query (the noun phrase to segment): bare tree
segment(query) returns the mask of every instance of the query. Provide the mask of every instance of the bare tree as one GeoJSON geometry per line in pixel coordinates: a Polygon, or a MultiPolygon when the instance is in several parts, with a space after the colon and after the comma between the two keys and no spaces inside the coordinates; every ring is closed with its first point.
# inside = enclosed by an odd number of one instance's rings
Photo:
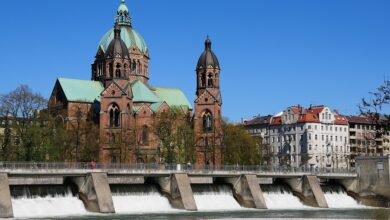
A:
{"type": "Polygon", "coordinates": [[[20,142],[19,146],[22,148],[17,152],[24,160],[29,161],[32,159],[32,140],[28,133],[28,129],[32,126],[33,122],[38,116],[39,111],[47,107],[47,100],[42,97],[39,93],[35,93],[26,85],[21,85],[14,90],[7,94],[0,96],[0,111],[3,116],[12,120],[12,124],[11,131],[14,132],[16,137],[20,142]]]}
{"type": "Polygon", "coordinates": [[[375,92],[370,92],[370,98],[368,99],[363,98],[362,103],[358,106],[361,114],[369,118],[372,124],[375,129],[375,134],[366,136],[366,139],[371,142],[374,142],[376,138],[382,138],[390,129],[390,116],[388,113],[384,113],[389,106],[390,102],[390,80],[385,80],[383,84],[379,86],[375,92]]]}

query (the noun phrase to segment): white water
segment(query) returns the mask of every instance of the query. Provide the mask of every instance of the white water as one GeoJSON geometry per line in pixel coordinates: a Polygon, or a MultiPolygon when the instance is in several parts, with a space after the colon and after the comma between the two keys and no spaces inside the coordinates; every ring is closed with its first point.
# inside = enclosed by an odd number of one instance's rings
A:
{"type": "Polygon", "coordinates": [[[230,210],[228,211],[235,210],[241,210],[246,208],[241,207],[238,203],[234,198],[230,187],[223,185],[218,186],[199,186],[197,190],[194,191],[194,197],[197,207],[199,211],[203,211],[230,210]]]}
{"type": "Polygon", "coordinates": [[[137,213],[150,213],[173,212],[177,212],[178,210],[172,208],[170,204],[168,199],[159,193],[155,186],[150,186],[141,188],[139,187],[135,188],[135,189],[129,186],[127,191],[123,189],[119,192],[113,192],[113,198],[114,206],[116,213],[122,214],[137,213]]]}
{"type": "Polygon", "coordinates": [[[43,197],[29,197],[25,196],[20,198],[12,198],[12,204],[15,218],[24,218],[28,217],[31,218],[36,217],[69,216],[80,215],[84,215],[88,214],[81,200],[74,196],[70,192],[65,195],[55,195],[43,197]]]}
{"type": "Polygon", "coordinates": [[[360,204],[345,192],[345,190],[340,186],[324,186],[323,189],[326,201],[327,201],[329,208],[366,208],[368,207],[360,204]]]}
{"type": "Polygon", "coordinates": [[[285,186],[273,185],[275,186],[271,186],[263,187],[263,194],[268,209],[306,209],[310,208],[310,207],[303,204],[298,197],[294,196],[289,188],[285,186]]]}

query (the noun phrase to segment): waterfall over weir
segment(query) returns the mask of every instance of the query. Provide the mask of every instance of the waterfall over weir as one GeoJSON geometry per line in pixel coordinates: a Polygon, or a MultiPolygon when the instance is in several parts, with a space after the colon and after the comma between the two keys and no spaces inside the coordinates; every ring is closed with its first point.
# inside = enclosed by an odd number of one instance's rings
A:
{"type": "Polygon", "coordinates": [[[82,201],[78,199],[78,197],[74,195],[69,187],[46,187],[41,186],[37,187],[16,187],[12,189],[12,204],[15,218],[23,218],[27,217],[31,218],[36,217],[69,216],[74,215],[85,215],[88,213],[84,207],[82,201]]]}
{"type": "Polygon", "coordinates": [[[261,186],[266,203],[268,209],[303,209],[310,208],[310,207],[303,204],[298,197],[294,196],[291,191],[289,187],[282,185],[263,185],[261,186]]]}
{"type": "Polygon", "coordinates": [[[170,204],[168,199],[162,195],[160,193],[155,185],[150,185],[139,185],[119,186],[115,186],[111,187],[115,211],[120,214],[139,213],[152,213],[171,212],[175,212],[180,211],[172,208],[170,204]]]}
{"type": "Polygon", "coordinates": [[[348,195],[344,189],[341,186],[337,185],[323,185],[322,188],[324,192],[325,197],[327,201],[329,208],[362,208],[367,206],[361,205],[355,200],[355,199],[348,195]]]}
{"type": "Polygon", "coordinates": [[[192,185],[192,189],[194,194],[194,198],[197,205],[198,211],[207,211],[228,210],[236,210],[245,209],[240,206],[233,196],[232,189],[227,185],[192,185]]]}

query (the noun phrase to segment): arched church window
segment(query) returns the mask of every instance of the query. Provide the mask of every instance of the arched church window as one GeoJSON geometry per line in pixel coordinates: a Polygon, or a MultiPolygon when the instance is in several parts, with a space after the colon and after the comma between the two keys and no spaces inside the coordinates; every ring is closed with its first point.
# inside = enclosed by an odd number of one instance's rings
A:
{"type": "Polygon", "coordinates": [[[211,87],[209,88],[213,87],[213,80],[212,75],[210,72],[208,75],[208,87],[211,87]]]}
{"type": "Polygon", "coordinates": [[[148,129],[147,125],[143,125],[142,128],[142,144],[146,145],[147,143],[148,145],[148,129]]]}
{"type": "Polygon", "coordinates": [[[110,127],[119,127],[120,123],[120,110],[117,104],[116,105],[115,103],[111,105],[109,109],[109,117],[110,115],[109,123],[110,127]]]}
{"type": "Polygon", "coordinates": [[[207,111],[206,111],[203,116],[203,131],[206,132],[211,131],[212,129],[212,116],[211,112],[207,111]]]}
{"type": "Polygon", "coordinates": [[[202,73],[201,78],[201,85],[202,87],[206,87],[206,77],[205,73],[202,73]]]}
{"type": "Polygon", "coordinates": [[[116,65],[116,73],[115,77],[117,78],[121,78],[121,69],[120,71],[121,66],[118,62],[116,65]]]}

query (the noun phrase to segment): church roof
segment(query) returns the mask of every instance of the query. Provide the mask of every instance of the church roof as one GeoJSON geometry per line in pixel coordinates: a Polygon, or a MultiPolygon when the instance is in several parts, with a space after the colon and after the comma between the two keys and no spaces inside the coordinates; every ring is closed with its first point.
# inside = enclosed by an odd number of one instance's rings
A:
{"type": "Polygon", "coordinates": [[[58,78],[58,81],[68,101],[79,102],[85,102],[92,103],[96,100],[100,101],[100,94],[104,89],[104,88],[101,82],[97,81],[83,80],[74,79],[62,78],[58,78]]]}
{"type": "Polygon", "coordinates": [[[133,101],[134,102],[151,102],[149,103],[161,102],[160,98],[159,98],[144,84],[140,81],[138,80],[132,85],[133,101]]]}
{"type": "Polygon", "coordinates": [[[172,88],[167,88],[155,87],[155,93],[161,100],[166,102],[169,106],[187,106],[192,109],[191,105],[185,95],[180,89],[172,88]]]}
{"type": "MultiPolygon", "coordinates": [[[[180,89],[170,88],[155,87],[151,89],[141,81],[137,80],[131,85],[133,96],[133,102],[144,103],[152,103],[151,107],[153,111],[156,110],[165,102],[171,107],[175,106],[180,107],[184,107],[192,109],[191,105],[185,95],[180,89]]],[[[58,82],[63,90],[68,101],[75,102],[85,102],[92,103],[96,101],[100,101],[100,95],[104,90],[102,83],[98,81],[85,80],[62,78],[58,78],[58,82]]]]}

